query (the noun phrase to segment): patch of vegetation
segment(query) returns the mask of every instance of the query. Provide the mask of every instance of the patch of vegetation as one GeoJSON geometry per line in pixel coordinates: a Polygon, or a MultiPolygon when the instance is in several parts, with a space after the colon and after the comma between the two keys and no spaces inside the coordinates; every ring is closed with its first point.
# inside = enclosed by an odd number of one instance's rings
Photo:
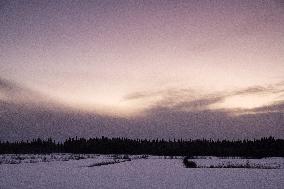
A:
{"type": "Polygon", "coordinates": [[[183,163],[186,168],[197,168],[197,164],[193,161],[189,160],[189,157],[185,157],[183,160],[183,163]]]}
{"type": "Polygon", "coordinates": [[[93,167],[98,166],[109,165],[113,164],[120,163],[128,161],[131,161],[131,159],[124,159],[126,160],[121,160],[119,161],[115,160],[113,161],[101,162],[90,165],[87,167],[93,167]]]}
{"type": "MultiPolygon", "coordinates": [[[[212,165],[208,168],[240,168],[253,169],[277,169],[281,168],[279,166],[275,167],[265,165],[255,164],[252,165],[248,164],[229,164],[227,165],[212,165]]],[[[207,168],[209,167],[205,167],[207,168]]]]}
{"type": "Polygon", "coordinates": [[[123,155],[122,158],[122,159],[127,160],[131,160],[129,156],[130,155],[125,154],[127,155],[123,155]]]}
{"type": "Polygon", "coordinates": [[[142,155],[141,158],[144,159],[148,159],[149,156],[147,155],[142,155]]]}

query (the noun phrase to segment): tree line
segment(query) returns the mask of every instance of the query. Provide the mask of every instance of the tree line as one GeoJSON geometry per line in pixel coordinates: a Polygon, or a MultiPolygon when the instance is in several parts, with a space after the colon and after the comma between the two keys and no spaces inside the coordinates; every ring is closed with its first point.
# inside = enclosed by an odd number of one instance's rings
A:
{"type": "Polygon", "coordinates": [[[39,138],[31,141],[6,142],[0,141],[0,154],[29,153],[81,153],[112,154],[146,154],[153,155],[176,156],[220,156],[224,157],[229,156],[254,157],[284,157],[284,140],[271,137],[249,140],[237,140],[233,141],[227,140],[209,140],[205,139],[199,140],[185,140],[181,139],[177,140],[173,140],[155,139],[157,140],[141,139],[115,138],[100,137],[102,138],[92,138],[88,139],[75,137],[77,138],[69,138],[62,142],[56,142],[50,138],[43,140],[39,138]]]}

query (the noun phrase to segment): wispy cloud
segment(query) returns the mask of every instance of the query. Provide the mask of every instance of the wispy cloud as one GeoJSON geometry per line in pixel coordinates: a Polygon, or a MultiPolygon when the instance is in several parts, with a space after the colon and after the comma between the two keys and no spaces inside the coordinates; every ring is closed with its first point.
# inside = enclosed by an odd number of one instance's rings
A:
{"type": "Polygon", "coordinates": [[[18,103],[21,101],[35,101],[37,100],[39,95],[35,94],[37,93],[31,90],[26,87],[22,86],[21,85],[10,80],[4,79],[5,78],[0,78],[0,94],[2,98],[2,100],[0,97],[0,100],[4,101],[8,101],[16,103],[18,103]]]}
{"type": "Polygon", "coordinates": [[[5,93],[11,92],[9,93],[19,92],[21,89],[22,88],[13,82],[9,80],[3,79],[5,78],[0,78],[0,91],[3,92],[7,92],[5,93]]]}
{"type": "Polygon", "coordinates": [[[122,99],[125,100],[137,100],[147,98],[151,98],[156,96],[171,97],[179,97],[184,96],[191,97],[194,95],[196,95],[196,93],[194,90],[190,89],[181,89],[167,88],[169,89],[165,89],[153,91],[139,91],[131,93],[127,95],[122,99]]]}
{"type": "Polygon", "coordinates": [[[258,86],[248,87],[248,88],[236,91],[233,92],[232,95],[246,95],[253,94],[270,93],[280,93],[284,92],[284,82],[279,82],[279,83],[267,85],[268,86],[258,86]]]}
{"type": "MultiPolygon", "coordinates": [[[[248,96],[256,96],[256,97],[265,95],[268,96],[272,95],[276,96],[274,100],[267,102],[273,105],[277,104],[283,99],[284,91],[284,86],[283,82],[281,82],[276,84],[264,86],[255,86],[237,90],[231,91],[218,92],[211,94],[203,94],[198,92],[191,89],[172,89],[162,90],[143,92],[136,92],[129,94],[125,96],[124,100],[142,100],[146,101],[150,99],[155,99],[157,100],[152,100],[147,109],[170,109],[174,111],[189,111],[210,110],[212,109],[212,105],[219,104],[230,98],[239,97],[244,99],[248,96]],[[154,98],[158,96],[160,98],[154,98]]],[[[226,111],[236,111],[231,109],[226,111]]]]}
{"type": "Polygon", "coordinates": [[[243,95],[254,94],[265,93],[270,92],[273,90],[270,88],[268,88],[260,86],[256,86],[254,87],[250,87],[246,89],[240,90],[233,93],[232,95],[243,95]]]}
{"type": "Polygon", "coordinates": [[[18,107],[20,106],[24,108],[31,109],[51,109],[55,111],[61,111],[65,110],[69,108],[71,111],[71,108],[66,106],[66,105],[61,103],[55,99],[48,96],[36,90],[34,90],[24,85],[18,83],[11,80],[5,79],[0,77],[0,101],[2,104],[10,105],[10,107],[18,107]]]}
{"type": "MultiPolygon", "coordinates": [[[[38,106],[29,106],[18,103],[0,103],[0,140],[14,140],[29,139],[37,137],[52,137],[56,139],[63,139],[70,136],[91,137],[100,136],[142,138],[183,138],[187,139],[192,138],[247,138],[269,136],[284,138],[284,101],[278,101],[271,105],[252,109],[250,111],[239,109],[230,110],[224,109],[210,109],[211,104],[220,103],[230,95],[235,94],[249,94],[264,91],[265,87],[260,89],[249,88],[224,94],[220,93],[212,95],[197,95],[197,92],[190,90],[183,89],[179,90],[163,90],[152,93],[144,93],[128,100],[150,98],[154,95],[164,96],[163,98],[153,103],[145,110],[143,115],[136,117],[125,118],[112,116],[101,115],[94,112],[86,112],[78,110],[64,109],[60,109],[60,103],[54,108],[44,108],[45,104],[38,106]],[[231,115],[235,111],[239,116],[231,115]]],[[[26,91],[24,86],[15,85],[13,82],[1,79],[1,91],[10,91],[12,93],[20,89],[26,91]]],[[[281,91],[276,85],[273,91],[281,91]]]]}

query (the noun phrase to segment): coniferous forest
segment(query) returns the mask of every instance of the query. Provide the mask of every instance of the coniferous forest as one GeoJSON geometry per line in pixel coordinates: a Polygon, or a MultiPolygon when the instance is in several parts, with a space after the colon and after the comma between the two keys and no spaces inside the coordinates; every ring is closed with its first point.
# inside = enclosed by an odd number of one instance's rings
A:
{"type": "Polygon", "coordinates": [[[23,153],[85,153],[108,154],[145,154],[154,155],[177,156],[236,156],[257,158],[266,157],[284,157],[284,139],[275,139],[272,137],[250,140],[239,140],[235,141],[223,140],[190,140],[186,141],[181,139],[177,140],[163,140],[155,139],[157,140],[138,139],[116,138],[110,138],[104,137],[87,139],[75,137],[77,138],[70,138],[61,143],[57,143],[50,138],[46,140],[39,139],[35,139],[31,141],[11,142],[0,142],[0,154],[23,153]]]}

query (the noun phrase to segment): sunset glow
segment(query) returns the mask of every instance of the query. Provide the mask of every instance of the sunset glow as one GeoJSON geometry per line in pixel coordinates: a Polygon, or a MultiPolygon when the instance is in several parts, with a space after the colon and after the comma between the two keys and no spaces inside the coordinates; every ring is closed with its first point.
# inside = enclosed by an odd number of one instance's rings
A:
{"type": "MultiPolygon", "coordinates": [[[[138,121],[135,117],[148,116],[137,128],[146,123],[150,125],[160,119],[161,112],[171,114],[184,111],[197,114],[201,112],[214,111],[213,120],[221,119],[214,114],[234,111],[234,109],[251,109],[274,106],[283,107],[277,103],[283,103],[284,43],[284,10],[281,1],[164,1],[88,1],[84,3],[77,1],[4,1],[0,5],[0,80],[0,100],[22,108],[36,102],[42,111],[45,107],[63,107],[68,111],[88,112],[95,115],[126,118],[138,121]]],[[[184,124],[189,116],[184,116],[185,122],[174,121],[174,125],[184,124]]],[[[117,134],[113,129],[106,132],[117,134]]],[[[106,120],[107,125],[116,125],[106,120]]],[[[9,111],[17,111],[10,107],[9,111]]],[[[238,122],[230,121],[230,125],[238,122]]],[[[6,105],[4,111],[8,112],[6,105]]],[[[81,125],[84,121],[78,121],[81,125]]]]}

